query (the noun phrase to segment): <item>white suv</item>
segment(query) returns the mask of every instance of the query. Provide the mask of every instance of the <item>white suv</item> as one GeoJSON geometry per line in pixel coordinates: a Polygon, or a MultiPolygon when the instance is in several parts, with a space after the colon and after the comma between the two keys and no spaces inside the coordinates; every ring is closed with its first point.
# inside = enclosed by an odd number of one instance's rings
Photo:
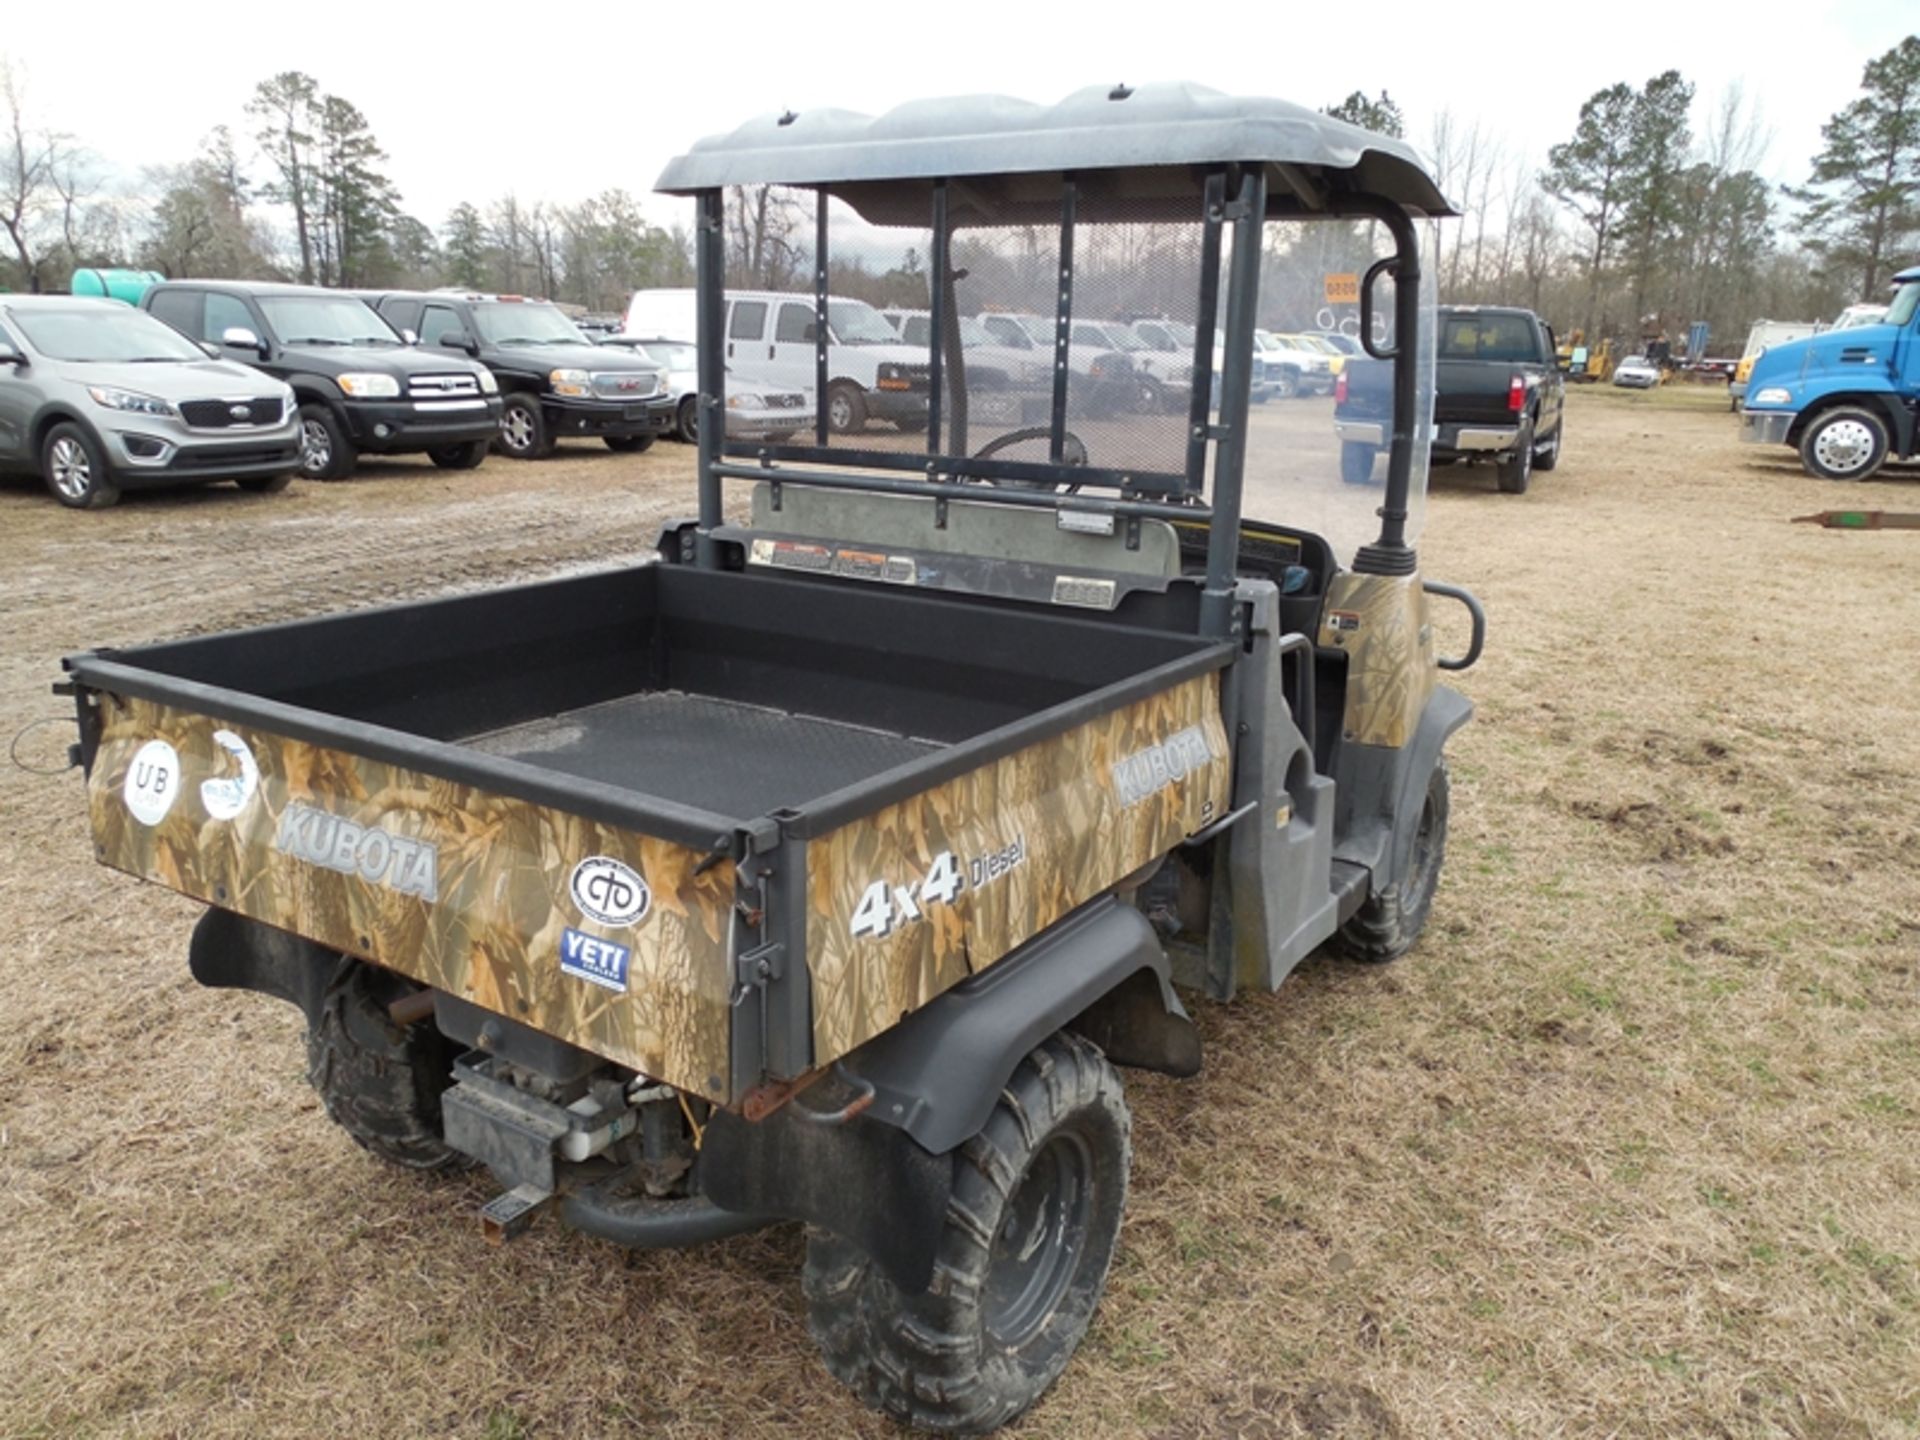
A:
{"type": "MultiPolygon", "coordinates": [[[[879,311],[862,300],[828,298],[828,421],[833,434],[848,435],[862,433],[870,419],[890,421],[903,431],[924,431],[928,422],[929,371],[926,352],[904,344],[879,311]]],[[[815,299],[805,292],[728,291],[724,331],[728,372],[786,391],[812,389],[816,380],[815,299]]],[[[697,334],[694,290],[636,291],[627,310],[622,332],[635,337],[697,334]]]]}

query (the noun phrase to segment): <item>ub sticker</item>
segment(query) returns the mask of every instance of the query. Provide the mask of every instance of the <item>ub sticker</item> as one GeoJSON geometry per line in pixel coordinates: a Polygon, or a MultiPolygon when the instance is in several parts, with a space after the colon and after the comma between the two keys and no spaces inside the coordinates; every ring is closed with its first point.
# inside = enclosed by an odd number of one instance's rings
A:
{"type": "Polygon", "coordinates": [[[627,926],[637,924],[647,913],[650,906],[650,891],[643,877],[629,865],[612,857],[594,856],[578,863],[570,875],[569,890],[575,904],[585,916],[606,925],[627,926]]]}
{"type": "Polygon", "coordinates": [[[234,774],[203,781],[200,788],[201,801],[209,816],[218,821],[232,820],[244,809],[257,791],[259,783],[259,771],[254,756],[244,740],[232,731],[219,729],[213,732],[212,738],[217,748],[225,753],[231,762],[234,774]]]}
{"type": "Polygon", "coordinates": [[[158,825],[171,810],[181,785],[181,769],[178,753],[169,742],[157,738],[144,743],[132,758],[123,787],[123,798],[129,811],[138,822],[149,827],[158,825]]]}
{"type": "Polygon", "coordinates": [[[610,990],[625,993],[631,952],[629,947],[566,927],[562,936],[561,967],[563,973],[610,990]]]}

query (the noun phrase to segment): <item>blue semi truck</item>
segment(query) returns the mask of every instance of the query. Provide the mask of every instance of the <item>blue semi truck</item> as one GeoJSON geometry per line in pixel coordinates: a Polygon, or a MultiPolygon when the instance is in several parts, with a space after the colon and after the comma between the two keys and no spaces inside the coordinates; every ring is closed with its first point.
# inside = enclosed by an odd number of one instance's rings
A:
{"type": "Polygon", "coordinates": [[[1750,376],[1742,418],[1742,440],[1754,443],[1796,446],[1806,471],[1817,478],[1856,481],[1872,476],[1888,458],[1908,459],[1920,452],[1920,302],[1920,266],[1895,275],[1895,297],[1882,323],[1833,330],[1769,348],[1756,361],[1750,376]]]}

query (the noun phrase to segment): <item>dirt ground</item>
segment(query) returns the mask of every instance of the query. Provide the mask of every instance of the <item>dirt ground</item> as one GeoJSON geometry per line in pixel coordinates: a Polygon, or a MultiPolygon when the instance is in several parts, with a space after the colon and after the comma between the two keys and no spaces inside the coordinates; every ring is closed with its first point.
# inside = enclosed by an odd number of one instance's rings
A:
{"type": "MultiPolygon", "coordinates": [[[[1408,961],[1375,971],[1316,957],[1278,994],[1200,1010],[1208,1068],[1195,1082],[1134,1075],[1135,1183],[1110,1292],[1078,1360],[1018,1435],[1205,1440],[1354,1436],[1914,1437],[1920,1414],[1920,533],[1828,533],[1787,518],[1835,505],[1920,509],[1920,472],[1842,491],[1738,445],[1722,397],[1578,392],[1561,467],[1522,498],[1497,495],[1485,471],[1438,470],[1422,549],[1428,574],[1474,587],[1492,619],[1486,660],[1461,679],[1479,714],[1454,744],[1454,834],[1427,939],[1408,961]]],[[[385,1170],[327,1124],[303,1081],[299,1017],[278,1001],[195,987],[184,964],[193,904],[92,865],[78,774],[35,775],[0,769],[0,1314],[0,1436],[758,1437],[891,1435],[826,1376],[804,1331],[794,1226],[683,1253],[629,1254],[545,1224],[504,1252],[485,1248],[472,1213],[491,1193],[484,1178],[426,1179],[385,1170]]],[[[72,514],[23,481],[0,484],[0,732],[63,712],[47,691],[62,653],[605,565],[645,554],[659,518],[691,509],[691,453],[673,445],[636,458],[574,445],[553,462],[451,475],[408,461],[271,498],[213,489],[72,514]]],[[[51,725],[19,739],[22,760],[54,766],[70,734],[51,725]]]]}

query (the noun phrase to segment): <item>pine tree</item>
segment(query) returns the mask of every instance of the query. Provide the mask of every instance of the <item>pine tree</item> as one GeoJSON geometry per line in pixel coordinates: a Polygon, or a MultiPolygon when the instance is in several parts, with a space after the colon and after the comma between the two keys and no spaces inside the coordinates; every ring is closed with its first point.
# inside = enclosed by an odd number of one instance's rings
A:
{"type": "Polygon", "coordinates": [[[264,188],[266,198],[289,206],[293,213],[300,258],[301,283],[315,283],[315,238],[313,229],[319,198],[312,157],[318,118],[319,92],[316,80],[301,72],[289,71],[260,82],[245,109],[256,125],[255,138],[277,177],[264,188]]]}
{"type": "Polygon", "coordinates": [[[485,222],[475,206],[464,200],[452,210],[442,228],[445,277],[450,284],[477,291],[485,288],[489,257],[485,222]]]}
{"type": "Polygon", "coordinates": [[[1540,184],[1547,193],[1574,211],[1593,233],[1593,244],[1587,261],[1588,289],[1584,327],[1589,334],[1594,332],[1601,276],[1610,257],[1620,212],[1629,190],[1632,120],[1638,99],[1630,86],[1620,83],[1594,94],[1582,105],[1573,138],[1550,149],[1548,168],[1540,175],[1540,184]]]}
{"type": "Polygon", "coordinates": [[[1661,268],[1682,215],[1683,185],[1692,137],[1688,122],[1694,91],[1677,70],[1669,70],[1649,80],[1634,98],[1629,118],[1625,192],[1622,207],[1623,255],[1632,276],[1634,319],[1641,319],[1647,311],[1649,294],[1657,270],[1661,268]]]}
{"type": "Polygon", "coordinates": [[[389,179],[377,167],[388,159],[374,137],[365,117],[354,105],[338,96],[328,95],[320,99],[316,176],[322,211],[320,283],[353,287],[367,282],[371,274],[392,261],[387,231],[399,216],[399,197],[389,179]]]}
{"type": "Polygon", "coordinates": [[[1809,247],[1834,277],[1845,276],[1855,300],[1879,300],[1900,256],[1920,237],[1920,35],[1910,36],[1865,66],[1861,96],[1838,112],[1823,127],[1824,148],[1813,158],[1807,187],[1789,194],[1806,206],[1798,225],[1809,247]]]}
{"type": "Polygon", "coordinates": [[[1376,99],[1370,99],[1361,91],[1355,91],[1339,103],[1324,108],[1323,113],[1370,131],[1396,138],[1404,137],[1404,118],[1399,106],[1391,100],[1389,95],[1384,89],[1376,99]]]}

